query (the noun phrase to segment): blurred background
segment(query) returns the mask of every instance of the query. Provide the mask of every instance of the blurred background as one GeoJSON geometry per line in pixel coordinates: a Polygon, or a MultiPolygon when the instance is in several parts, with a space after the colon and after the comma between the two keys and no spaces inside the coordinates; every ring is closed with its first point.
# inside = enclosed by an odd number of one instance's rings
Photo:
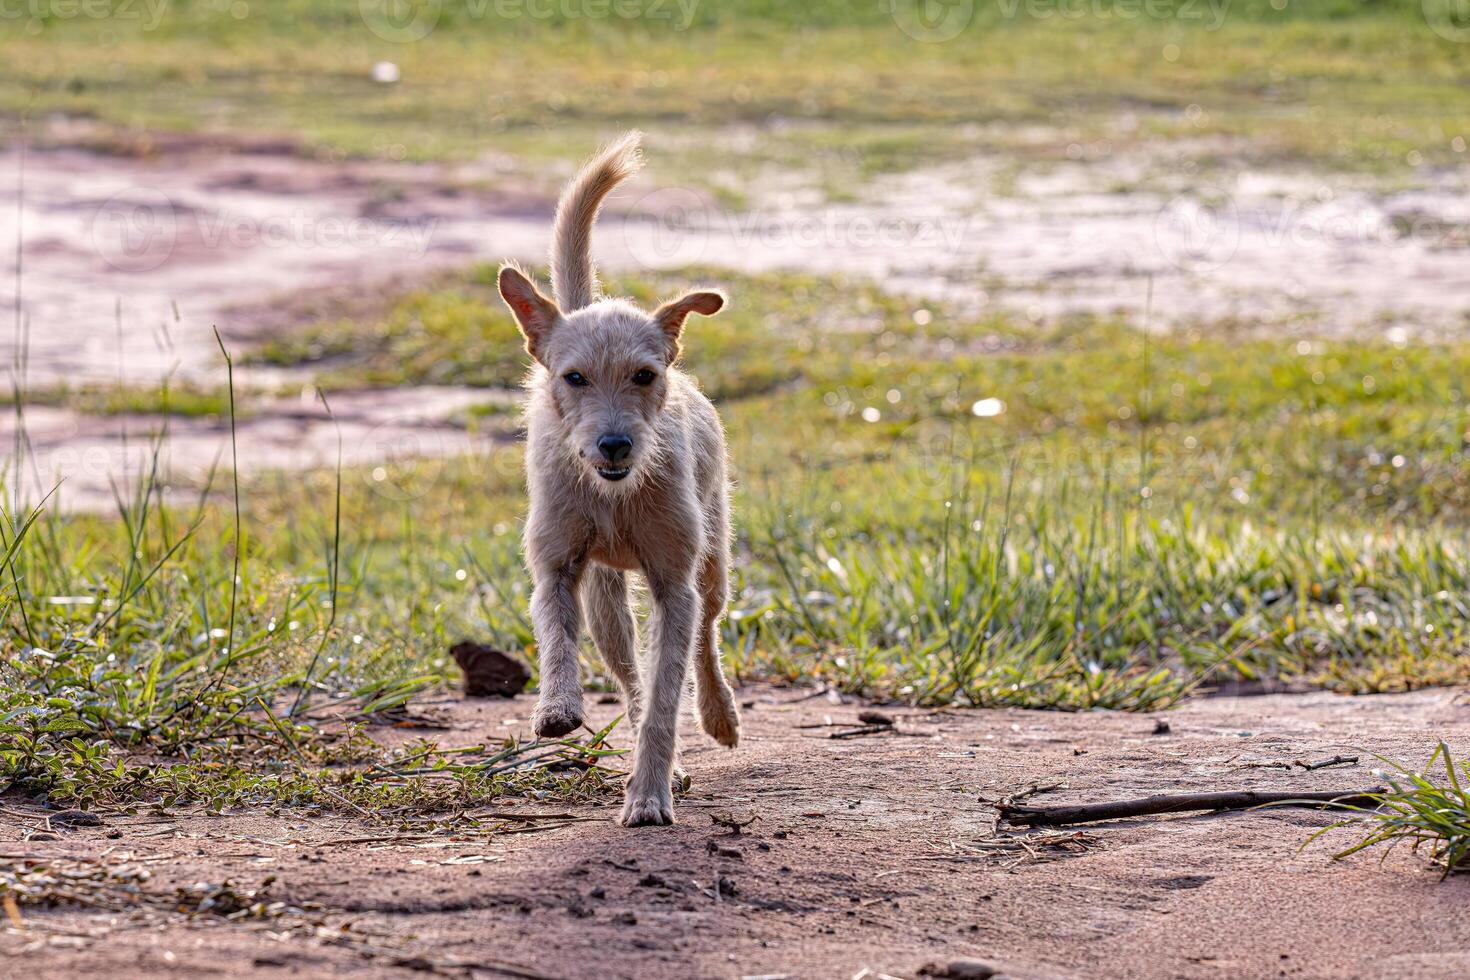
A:
{"type": "MultiPolygon", "coordinates": [[[[556,191],[585,155],[630,127],[643,128],[649,167],[611,201],[594,246],[610,288],[645,302],[695,282],[726,288],[733,306],[690,332],[687,364],[725,411],[741,493],[741,591],[727,633],[740,669],[969,702],[1146,705],[1176,697],[1209,670],[1378,690],[1463,675],[1470,301],[1470,3],[1449,0],[0,0],[0,291],[5,317],[7,494],[17,515],[45,496],[83,542],[114,516],[159,501],[215,515],[237,474],[257,531],[258,615],[321,557],[347,554],[336,512],[357,544],[357,586],[386,603],[332,642],[380,645],[385,663],[462,630],[528,646],[515,538],[522,507],[516,386],[526,359],[492,286],[498,260],[543,263],[556,191]]],[[[192,581],[217,591],[228,576],[217,552],[192,581]]],[[[54,575],[91,574],[81,558],[54,575]]]]}

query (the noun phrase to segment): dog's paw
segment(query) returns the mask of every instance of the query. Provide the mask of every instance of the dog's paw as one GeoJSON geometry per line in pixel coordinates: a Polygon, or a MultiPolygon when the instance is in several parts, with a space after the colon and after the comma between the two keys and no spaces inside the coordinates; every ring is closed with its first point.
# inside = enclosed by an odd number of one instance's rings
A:
{"type": "Polygon", "coordinates": [[[572,733],[583,725],[583,711],[580,696],[560,695],[542,696],[534,711],[532,719],[534,730],[539,738],[558,738],[572,733]]]}
{"type": "Polygon", "coordinates": [[[740,726],[739,715],[731,697],[727,696],[702,700],[700,706],[701,728],[717,742],[724,747],[733,749],[738,745],[740,736],[740,726]]]}
{"type": "Polygon", "coordinates": [[[624,803],[619,822],[626,827],[670,825],[674,823],[672,796],[667,786],[662,792],[640,793],[630,791],[624,803]]]}

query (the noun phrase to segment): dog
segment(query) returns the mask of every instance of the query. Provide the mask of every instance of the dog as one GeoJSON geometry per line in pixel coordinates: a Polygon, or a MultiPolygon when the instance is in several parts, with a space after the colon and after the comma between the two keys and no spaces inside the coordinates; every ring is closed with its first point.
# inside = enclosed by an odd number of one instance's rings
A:
{"type": "Polygon", "coordinates": [[[538,737],[562,737],[584,724],[578,645],[582,620],[623,693],[636,747],[619,822],[628,827],[672,824],[677,725],[692,656],[701,725],[720,745],[735,748],[741,726],[730,687],[723,674],[718,624],[728,601],[730,493],[723,426],[713,405],[678,365],[681,335],[690,314],[715,315],[726,303],[721,292],[691,291],[648,312],[622,299],[602,297],[590,254],[591,230],[607,194],[641,168],[640,134],[634,130],[598,153],[565,188],[556,209],[550,258],[552,298],[545,297],[523,270],[510,263],[499,269],[498,288],[523,333],[532,364],[526,383],[528,516],[523,549],[533,579],[532,622],[539,653],[540,697],[532,719],[538,737]],[[641,672],[628,591],[629,572],[641,573],[652,599],[651,640],[641,672]]]}

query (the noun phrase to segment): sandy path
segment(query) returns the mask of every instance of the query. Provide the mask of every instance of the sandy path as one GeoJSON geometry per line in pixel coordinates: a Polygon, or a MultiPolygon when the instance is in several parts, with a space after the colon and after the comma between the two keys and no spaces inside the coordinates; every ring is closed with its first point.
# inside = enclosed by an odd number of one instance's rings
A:
{"type": "MultiPolygon", "coordinates": [[[[280,927],[73,909],[25,912],[30,931],[0,933],[0,951],[16,974],[130,977],[443,974],[505,976],[494,964],[549,977],[914,977],[925,962],[971,957],[1005,960],[1014,977],[1244,978],[1460,978],[1470,971],[1470,877],[1443,882],[1408,853],[1332,862],[1331,850],[1349,839],[1341,830],[1298,850],[1327,816],[1298,810],[1125,821],[1093,827],[1087,852],[1032,861],[964,850],[991,829],[991,812],[979,803],[1036,781],[1068,783],[1050,802],[1215,788],[1335,789],[1373,783],[1367,765],[1303,773],[1251,767],[1251,763],[1322,758],[1357,749],[1421,763],[1439,737],[1470,753],[1470,703],[1448,691],[1356,698],[1319,694],[1197,700],[1168,715],[1173,734],[1156,735],[1146,715],[896,711],[905,735],[836,740],[797,725],[854,718],[857,708],[768,689],[746,689],[745,744],[730,754],[693,734],[684,760],[695,781],[673,828],[630,831],[614,826],[615,801],[583,808],[527,801],[507,812],[569,812],[587,820],[544,833],[387,843],[342,843],[392,833],[335,817],[242,815],[117,818],[108,827],[67,831],[59,841],[22,841],[19,825],[0,816],[3,855],[161,856],[151,888],[231,878],[244,888],[276,875],[275,896],[334,908],[327,931],[310,937],[280,927]],[[347,923],[383,935],[368,953],[328,941],[347,923]],[[760,815],[738,838],[713,825],[711,813],[760,815]],[[722,876],[732,885],[716,898],[711,884],[722,876]]],[[[525,728],[531,701],[455,703],[446,744],[525,728]]],[[[592,719],[609,720],[617,706],[598,705],[592,719]]]]}
{"type": "MultiPolygon", "coordinates": [[[[1344,175],[1240,170],[1210,181],[1194,177],[1189,150],[1159,146],[1084,162],[1025,167],[1002,175],[1006,160],[979,159],[880,178],[854,203],[829,204],[797,174],[749,187],[750,211],[730,211],[694,190],[659,183],[652,169],[619,195],[596,240],[600,260],[614,269],[672,268],[703,261],[749,271],[781,268],[874,276],[900,290],[945,292],[976,305],[988,302],[1043,314],[1142,309],[1149,277],[1158,323],[1233,317],[1299,320],[1306,329],[1346,331],[1400,322],[1409,330],[1463,328],[1470,309],[1470,209],[1464,172],[1426,172],[1409,187],[1344,175]]],[[[486,188],[484,164],[449,166],[308,160],[271,149],[254,152],[183,142],[149,158],[113,157],[66,149],[0,151],[0,299],[12,307],[16,238],[21,246],[23,310],[30,323],[30,379],[116,381],[119,370],[145,384],[171,368],[216,379],[219,367],[211,326],[246,337],[259,316],[237,312],[301,290],[378,284],[473,260],[544,259],[551,203],[534,194],[486,188]]],[[[0,353],[9,363],[15,338],[7,331],[0,353]]]]}
{"type": "MultiPolygon", "coordinates": [[[[439,475],[436,466],[413,467],[413,461],[475,456],[480,465],[509,473],[520,472],[519,454],[502,452],[515,442],[517,392],[453,387],[424,388],[338,392],[331,396],[331,417],[309,387],[296,397],[250,399],[237,426],[240,470],[247,475],[264,471],[301,471],[335,468],[338,458],[387,501],[403,501],[422,495],[439,475]],[[498,404],[504,411],[486,418],[471,431],[462,422],[469,408],[498,404]]],[[[9,485],[24,505],[33,505],[55,489],[46,506],[67,511],[108,511],[115,507],[113,482],[129,496],[154,473],[167,500],[192,505],[214,471],[216,489],[227,480],[231,462],[230,427],[228,417],[170,418],[147,416],[92,417],[57,407],[28,407],[24,420],[24,455],[18,479],[9,485]],[[157,443],[154,436],[166,429],[167,438],[157,443]]],[[[0,413],[0,446],[13,456],[17,427],[15,416],[0,413]]]]}
{"type": "MultiPolygon", "coordinates": [[[[672,268],[702,261],[751,271],[781,268],[873,276],[897,289],[946,293],[971,304],[995,303],[1037,314],[1142,309],[1151,277],[1157,322],[1296,318],[1310,330],[1465,328],[1470,302],[1470,218],[1466,173],[1426,172],[1410,187],[1343,175],[1237,170],[1225,178],[1195,178],[1189,146],[1146,146],[1089,160],[1007,170],[1010,160],[983,158],[879,178],[858,202],[830,204],[802,174],[776,175],[747,188],[751,209],[734,212],[691,190],[661,183],[655,166],[619,195],[596,240],[599,259],[613,269],[672,268]]],[[[0,299],[13,306],[16,240],[22,255],[22,307],[29,324],[29,379],[40,386],[54,380],[150,383],[170,369],[216,382],[221,368],[211,326],[246,337],[261,316],[239,311],[298,291],[416,279],[441,266],[510,257],[537,262],[544,259],[551,203],[533,194],[486,186],[487,164],[425,165],[307,160],[271,147],[229,148],[179,139],[148,158],[102,156],[73,149],[0,150],[0,299]]],[[[5,329],[0,356],[11,362],[17,337],[5,329]]]]}
{"type": "MultiPolygon", "coordinates": [[[[1425,173],[1415,186],[1387,188],[1357,177],[1241,172],[1210,182],[1195,178],[1190,146],[1137,148],[1040,168],[987,157],[878,179],[858,202],[827,204],[807,174],[766,175],[748,190],[751,208],[737,213],[690,189],[659,184],[656,166],[619,196],[596,238],[599,260],[613,270],[664,269],[704,262],[754,272],[782,268],[872,277],[898,291],[939,297],[977,312],[999,306],[1036,318],[1080,312],[1143,311],[1151,295],[1155,325],[1238,318],[1309,332],[1463,333],[1470,324],[1470,206],[1465,173],[1425,173]]],[[[436,269],[508,257],[539,263],[545,254],[551,201],[496,186],[493,147],[484,160],[460,166],[306,160],[270,144],[221,146],[186,138],[163,139],[146,158],[107,156],[66,148],[0,151],[0,310],[14,309],[18,270],[21,319],[0,329],[0,362],[9,365],[24,351],[28,386],[122,383],[151,389],[166,374],[210,388],[224,384],[214,325],[235,345],[292,326],[285,297],[381,290],[386,282],[421,280],[436,269]]],[[[31,475],[39,486],[65,475],[71,507],[107,507],[111,480],[130,482],[140,462],[124,436],[147,428],[134,421],[42,417],[31,446],[37,459],[58,463],[31,475]],[[75,464],[79,444],[91,463],[75,464]]],[[[336,442],[323,417],[300,413],[288,403],[255,406],[255,423],[242,434],[242,468],[323,465],[322,445],[336,442]]],[[[356,445],[464,445],[464,435],[437,425],[436,392],[407,389],[396,402],[402,419],[433,418],[440,431],[399,424],[392,439],[357,438],[356,445]]],[[[241,389],[305,382],[305,376],[240,368],[241,389]]],[[[183,454],[197,471],[226,446],[216,425],[212,444],[189,443],[183,454]]]]}

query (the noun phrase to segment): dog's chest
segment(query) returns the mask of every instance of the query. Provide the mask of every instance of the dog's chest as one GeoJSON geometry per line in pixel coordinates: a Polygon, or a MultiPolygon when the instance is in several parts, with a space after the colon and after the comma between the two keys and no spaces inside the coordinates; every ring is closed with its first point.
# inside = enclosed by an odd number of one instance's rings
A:
{"type": "Polygon", "coordinates": [[[595,524],[596,534],[590,553],[592,559],[606,565],[626,571],[639,571],[641,566],[633,545],[633,539],[629,528],[625,527],[614,511],[604,511],[596,516],[595,524]]]}

